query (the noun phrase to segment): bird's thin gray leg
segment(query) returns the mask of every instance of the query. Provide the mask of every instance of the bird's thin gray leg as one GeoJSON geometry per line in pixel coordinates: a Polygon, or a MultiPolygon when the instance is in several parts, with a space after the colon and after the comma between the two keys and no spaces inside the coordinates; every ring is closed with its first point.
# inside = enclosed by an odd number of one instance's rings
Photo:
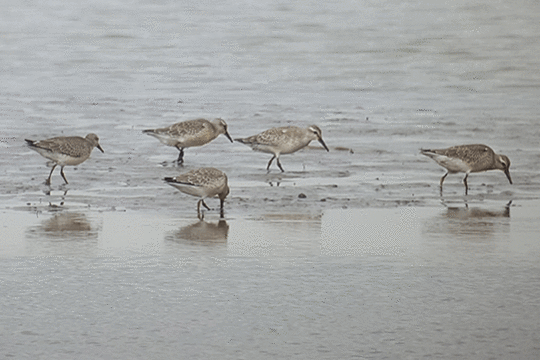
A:
{"type": "Polygon", "coordinates": [[[442,191],[443,183],[446,177],[449,173],[448,171],[446,174],[441,177],[440,182],[440,187],[442,191]]]}
{"type": "Polygon", "coordinates": [[[66,184],[68,184],[68,182],[63,171],[64,167],[65,166],[61,166],[61,172],[60,170],[61,175],[63,178],[66,184]]]}
{"type": "Polygon", "coordinates": [[[269,169],[271,165],[271,164],[276,157],[276,155],[274,155],[270,160],[268,163],[267,168],[268,171],[269,169]]]}
{"type": "Polygon", "coordinates": [[[184,148],[178,148],[177,146],[177,148],[179,151],[179,155],[177,159],[177,163],[178,165],[182,165],[183,164],[184,148]]]}
{"type": "Polygon", "coordinates": [[[443,194],[443,183],[446,177],[449,173],[448,171],[445,175],[443,175],[440,181],[440,195],[442,198],[443,194]]]}
{"type": "Polygon", "coordinates": [[[278,167],[280,168],[281,172],[284,172],[284,170],[281,165],[279,158],[278,156],[276,159],[278,167]]]}
{"type": "Polygon", "coordinates": [[[220,218],[224,218],[224,199],[220,199],[220,218]]]}
{"type": "Polygon", "coordinates": [[[203,220],[204,219],[204,215],[200,208],[201,207],[201,203],[203,202],[202,198],[197,204],[197,212],[199,220],[203,220]]]}
{"type": "Polygon", "coordinates": [[[51,177],[53,172],[57,165],[56,163],[52,168],[51,172],[50,172],[49,176],[45,182],[46,185],[50,185],[51,183],[51,177]]]}
{"type": "Polygon", "coordinates": [[[468,195],[468,182],[467,184],[468,172],[463,180],[465,188],[465,195],[468,195]]]}
{"type": "Polygon", "coordinates": [[[200,200],[202,201],[202,205],[208,210],[211,210],[204,201],[205,200],[200,200]]]}

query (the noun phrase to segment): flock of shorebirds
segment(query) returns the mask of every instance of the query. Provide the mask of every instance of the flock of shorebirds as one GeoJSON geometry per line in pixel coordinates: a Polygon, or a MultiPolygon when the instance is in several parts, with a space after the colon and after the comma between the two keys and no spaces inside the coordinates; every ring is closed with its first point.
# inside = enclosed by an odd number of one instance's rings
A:
{"type": "MultiPolygon", "coordinates": [[[[467,180],[469,173],[481,172],[491,170],[502,170],[512,185],[512,180],[509,172],[510,162],[507,156],[497,154],[488,146],[479,144],[454,146],[444,149],[421,149],[421,153],[431,158],[447,170],[440,180],[440,192],[447,174],[465,173],[464,183],[466,196],[468,192],[467,180]]],[[[311,141],[316,140],[328,151],[329,150],[322,138],[322,131],[318,126],[312,125],[306,128],[292,126],[272,128],[256,135],[234,140],[249,146],[256,151],[274,154],[265,169],[269,170],[274,158],[281,172],[285,171],[280,162],[280,155],[293,153],[307,146],[311,141]]],[[[178,149],[179,155],[176,162],[183,165],[184,149],[204,145],[223,134],[233,143],[233,140],[229,134],[224,120],[218,118],[214,120],[198,119],[180,122],[165,128],[144,130],[143,133],[154,137],[164,144],[178,149]]],[[[89,158],[92,151],[96,147],[103,153],[97,134],[92,133],[83,138],[76,136],[51,138],[46,140],[36,141],[25,139],[29,147],[54,163],[51,171],[45,183],[50,186],[52,174],[57,165],[61,165],[60,173],[66,184],[68,183],[63,170],[66,165],[74,166],[80,164],[89,158]]],[[[221,215],[223,216],[223,203],[229,192],[228,182],[226,174],[216,168],[199,168],[174,177],[167,177],[162,180],[186,194],[198,197],[197,212],[199,219],[203,220],[204,214],[201,205],[210,210],[204,199],[217,196],[220,200],[221,215]]]]}

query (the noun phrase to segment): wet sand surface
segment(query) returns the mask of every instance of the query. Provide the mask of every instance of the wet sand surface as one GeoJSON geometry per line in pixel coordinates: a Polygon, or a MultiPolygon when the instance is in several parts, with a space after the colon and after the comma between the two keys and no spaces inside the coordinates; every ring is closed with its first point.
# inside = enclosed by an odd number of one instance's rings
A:
{"type": "MultiPolygon", "coordinates": [[[[396,2],[382,4],[284,5],[188,5],[138,3],[135,7],[116,1],[96,6],[71,7],[60,3],[37,9],[9,6],[0,16],[0,31],[6,51],[1,63],[5,70],[0,90],[0,204],[2,305],[1,354],[12,357],[106,359],[169,358],[183,352],[191,358],[471,358],[539,358],[538,334],[540,191],[537,106],[540,93],[538,5],[523,1],[510,8],[475,1],[451,8],[396,2]],[[284,174],[274,165],[266,172],[270,156],[220,137],[204,147],[186,149],[183,167],[173,163],[179,153],[141,131],[199,117],[226,119],[232,138],[250,136],[274,126],[318,124],[330,153],[316,142],[294,154],[281,156],[284,174]],[[465,196],[461,174],[448,176],[441,196],[438,183],[445,170],[419,153],[419,148],[441,148],[466,143],[483,143],[511,159],[512,186],[500,170],[469,175],[469,195],[465,196]],[[180,193],[161,179],[207,165],[226,172],[231,190],[222,220],[218,210],[207,211],[204,222],[197,220],[195,198],[180,193]],[[24,138],[36,140],[63,135],[84,135],[96,132],[105,153],[95,150],[84,164],[64,168],[69,184],[65,186],[57,168],[50,187],[44,184],[50,170],[43,158],[25,146],[24,138]]],[[[210,198],[208,205],[216,209],[220,201],[210,198]]]]}

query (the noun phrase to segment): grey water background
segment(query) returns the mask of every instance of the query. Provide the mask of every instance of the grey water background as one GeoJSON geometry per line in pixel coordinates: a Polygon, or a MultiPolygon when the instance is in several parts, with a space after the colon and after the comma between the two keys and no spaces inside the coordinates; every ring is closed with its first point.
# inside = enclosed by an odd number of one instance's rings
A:
{"type": "Polygon", "coordinates": [[[1,290],[0,353],[6,357],[39,359],[270,358],[539,358],[539,167],[539,5],[535,1],[383,2],[181,2],[115,1],[84,3],[3,2],[0,14],[0,104],[1,290]],[[221,137],[205,147],[187,150],[183,169],[170,164],[178,154],[140,131],[198,117],[223,117],[233,137],[249,136],[272,126],[318,124],[331,151],[327,153],[316,143],[297,154],[281,157],[286,173],[264,171],[269,157],[221,137]],[[485,143],[511,159],[512,186],[500,171],[469,176],[470,192],[465,197],[460,175],[448,176],[442,197],[437,187],[444,170],[417,153],[420,147],[443,147],[466,143],[485,143]],[[201,166],[216,166],[227,173],[232,191],[225,205],[225,219],[219,220],[217,212],[208,212],[203,223],[196,219],[194,200],[163,184],[160,178],[201,166]],[[24,138],[38,139],[61,135],[83,135],[96,132],[106,153],[95,152],[83,165],[65,170],[69,186],[55,172],[51,188],[42,184],[49,172],[44,159],[24,146],[24,138]]]}

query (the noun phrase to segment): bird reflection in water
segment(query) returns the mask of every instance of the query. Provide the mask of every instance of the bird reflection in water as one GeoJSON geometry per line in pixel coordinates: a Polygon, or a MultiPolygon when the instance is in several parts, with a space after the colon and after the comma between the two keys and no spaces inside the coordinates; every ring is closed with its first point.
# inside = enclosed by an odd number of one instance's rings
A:
{"type": "Polygon", "coordinates": [[[42,235],[48,238],[69,240],[72,239],[82,239],[97,238],[98,234],[97,230],[93,229],[85,214],[81,213],[63,212],[59,212],[50,218],[44,221],[39,225],[28,230],[32,235],[41,237],[42,235]]]}
{"type": "Polygon", "coordinates": [[[203,221],[199,221],[187,226],[183,227],[166,237],[167,240],[176,241],[174,242],[190,243],[194,245],[202,245],[211,246],[223,244],[226,244],[229,230],[229,226],[225,220],[221,220],[216,223],[214,223],[203,221]]]}
{"type": "Polygon", "coordinates": [[[495,218],[499,217],[504,218],[504,217],[509,218],[510,216],[510,208],[512,201],[511,201],[502,209],[486,209],[469,207],[468,203],[465,203],[465,207],[447,207],[447,211],[446,216],[452,218],[462,219],[485,218],[495,218]]]}
{"type": "Polygon", "coordinates": [[[512,201],[511,201],[501,208],[485,208],[473,207],[466,203],[464,207],[445,205],[447,207],[446,211],[436,217],[429,220],[426,230],[429,233],[441,235],[448,234],[456,236],[459,238],[474,239],[486,239],[491,238],[498,233],[506,233],[510,231],[510,209],[512,201]]]}
{"type": "MultiPolygon", "coordinates": [[[[48,189],[43,190],[44,194],[49,197],[50,201],[49,202],[49,209],[52,210],[61,210],[65,203],[65,200],[69,189],[65,189],[65,190],[62,195],[59,196],[59,198],[53,195],[50,186],[48,189]],[[59,202],[55,204],[55,200],[59,202]]],[[[65,186],[65,183],[64,185],[61,186],[65,186]]]]}

